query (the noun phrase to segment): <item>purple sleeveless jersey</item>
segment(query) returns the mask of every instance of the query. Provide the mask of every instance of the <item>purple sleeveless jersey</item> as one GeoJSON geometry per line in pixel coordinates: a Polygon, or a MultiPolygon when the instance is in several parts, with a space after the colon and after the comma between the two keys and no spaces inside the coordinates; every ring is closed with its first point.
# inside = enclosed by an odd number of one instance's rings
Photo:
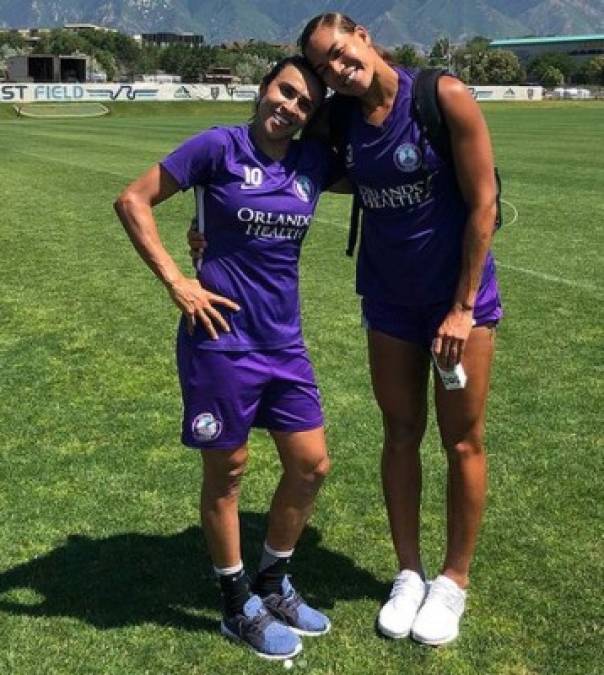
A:
{"type": "Polygon", "coordinates": [[[333,154],[322,144],[312,141],[292,141],[285,158],[279,161],[272,160],[254,144],[248,125],[210,129],[190,139],[160,162],[184,191],[196,185],[203,188],[202,209],[199,215],[208,245],[198,276],[203,287],[238,302],[242,310],[238,312],[223,311],[233,331],[229,334],[221,333],[218,341],[211,340],[201,326],[196,329],[195,340],[200,348],[222,351],[242,351],[278,349],[302,343],[298,289],[298,264],[301,245],[310,225],[320,193],[337,178],[333,154]]]}
{"type": "MultiPolygon", "coordinates": [[[[362,234],[357,267],[357,293],[369,300],[404,306],[418,306],[452,301],[460,275],[463,233],[468,212],[457,183],[453,168],[440,159],[427,142],[421,145],[419,126],[412,120],[411,107],[412,72],[397,68],[399,87],[392,110],[381,126],[377,127],[365,121],[359,104],[352,111],[349,136],[345,154],[347,172],[354,185],[364,211],[362,234]]],[[[494,261],[489,251],[485,266],[479,295],[482,301],[498,305],[494,261]]]]}

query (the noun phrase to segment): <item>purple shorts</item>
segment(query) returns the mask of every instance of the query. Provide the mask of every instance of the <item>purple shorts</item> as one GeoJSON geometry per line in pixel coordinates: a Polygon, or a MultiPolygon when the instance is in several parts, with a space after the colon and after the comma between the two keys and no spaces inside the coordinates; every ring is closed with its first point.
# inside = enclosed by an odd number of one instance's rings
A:
{"type": "Polygon", "coordinates": [[[177,361],[184,408],[181,439],[184,445],[200,449],[235,449],[246,443],[251,427],[258,427],[278,431],[304,431],[317,428],[323,425],[320,397],[306,348],[302,345],[275,350],[242,352],[205,350],[197,345],[181,327],[177,341],[177,361]]]}
{"type": "MultiPolygon", "coordinates": [[[[362,298],[362,316],[363,326],[371,330],[375,330],[395,338],[423,346],[429,349],[440,325],[451,308],[452,302],[448,301],[422,306],[400,306],[362,298]]],[[[473,314],[476,326],[496,325],[503,315],[500,299],[495,280],[494,280],[478,293],[473,314]]]]}

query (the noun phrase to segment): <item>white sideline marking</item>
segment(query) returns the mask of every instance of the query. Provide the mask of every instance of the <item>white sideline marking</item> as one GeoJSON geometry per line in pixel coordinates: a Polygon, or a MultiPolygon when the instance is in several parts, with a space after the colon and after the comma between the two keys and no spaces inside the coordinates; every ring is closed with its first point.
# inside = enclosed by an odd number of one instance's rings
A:
{"type": "Polygon", "coordinates": [[[601,291],[600,287],[596,285],[572,280],[542,272],[534,270],[516,266],[501,262],[496,260],[496,266],[501,268],[523,273],[546,281],[550,281],[590,291],[599,292],[601,291]]]}
{"type": "MultiPolygon", "coordinates": [[[[531,269],[516,266],[501,262],[496,259],[496,267],[522,273],[546,281],[563,284],[569,286],[592,292],[600,293],[602,290],[599,286],[585,282],[576,281],[557,276],[531,269]]],[[[348,226],[343,225],[339,222],[335,223],[326,219],[314,217],[313,221],[325,224],[335,224],[339,229],[348,230],[348,226]]]]}

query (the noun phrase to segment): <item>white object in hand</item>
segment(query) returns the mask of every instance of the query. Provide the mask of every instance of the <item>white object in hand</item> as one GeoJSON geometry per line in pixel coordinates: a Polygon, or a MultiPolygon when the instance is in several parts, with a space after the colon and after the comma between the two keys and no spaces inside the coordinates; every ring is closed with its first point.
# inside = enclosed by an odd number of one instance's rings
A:
{"type": "Polygon", "coordinates": [[[444,386],[448,390],[456,390],[465,388],[467,381],[467,376],[461,363],[459,363],[452,369],[443,369],[439,364],[435,355],[433,355],[436,367],[444,386]]]}

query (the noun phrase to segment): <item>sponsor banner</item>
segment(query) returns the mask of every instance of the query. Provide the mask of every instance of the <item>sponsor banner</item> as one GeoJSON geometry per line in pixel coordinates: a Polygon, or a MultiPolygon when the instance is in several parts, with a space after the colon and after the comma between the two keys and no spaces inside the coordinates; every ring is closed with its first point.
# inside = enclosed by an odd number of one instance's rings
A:
{"type": "Polygon", "coordinates": [[[103,83],[63,84],[53,83],[44,84],[22,83],[0,83],[0,103],[39,102],[110,101],[174,101],[197,100],[238,101],[255,100],[258,94],[258,85],[250,85],[168,84],[157,84],[146,82],[139,82],[131,84],[103,83]]]}
{"type": "Polygon", "coordinates": [[[258,86],[242,86],[234,88],[231,95],[233,100],[250,100],[255,101],[258,95],[258,86]]]}
{"type": "MultiPolygon", "coordinates": [[[[0,103],[82,101],[173,101],[196,100],[236,101],[254,101],[258,96],[258,85],[190,84],[157,84],[146,82],[138,82],[130,84],[108,83],[59,84],[0,83],[0,103]]],[[[468,87],[476,100],[511,101],[543,100],[543,88],[539,86],[497,86],[480,85],[468,87]]]]}
{"type": "Polygon", "coordinates": [[[475,86],[469,85],[468,88],[476,100],[481,101],[485,101],[489,100],[496,101],[539,101],[543,99],[543,87],[539,86],[518,86],[514,85],[506,86],[499,86],[479,85],[475,86]]]}

